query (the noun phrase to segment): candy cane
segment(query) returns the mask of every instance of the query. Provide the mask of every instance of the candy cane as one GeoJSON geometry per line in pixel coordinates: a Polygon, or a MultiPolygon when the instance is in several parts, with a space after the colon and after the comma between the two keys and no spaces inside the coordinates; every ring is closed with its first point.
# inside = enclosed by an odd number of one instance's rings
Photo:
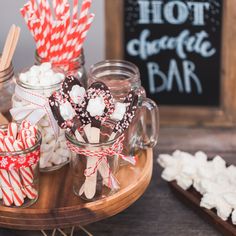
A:
{"type": "Polygon", "coordinates": [[[17,138],[18,128],[16,123],[12,122],[13,123],[9,123],[7,132],[7,136],[10,136],[14,138],[15,140],[17,138]]]}
{"type": "MultiPolygon", "coordinates": [[[[20,175],[23,183],[23,187],[22,185],[24,191],[22,191],[26,197],[27,196],[30,199],[35,199],[36,195],[37,197],[37,191],[30,185],[32,185],[32,181],[34,177],[33,171],[32,168],[28,167],[24,167],[26,168],[20,168],[20,175]]],[[[25,149],[24,144],[20,141],[16,140],[13,145],[16,151],[20,151],[25,149]]]]}
{"type": "MultiPolygon", "coordinates": [[[[4,205],[9,206],[11,206],[13,203],[13,198],[11,189],[12,187],[10,183],[10,181],[9,176],[7,171],[3,169],[0,169],[0,176],[1,188],[3,201],[4,205]]],[[[4,144],[4,140],[2,139],[0,139],[0,152],[4,152],[5,150],[4,144]]]]}
{"type": "Polygon", "coordinates": [[[25,120],[23,122],[22,120],[21,126],[20,124],[21,129],[29,129],[32,125],[29,121],[25,120]]]}
{"type": "Polygon", "coordinates": [[[3,138],[6,134],[3,130],[0,130],[0,138],[3,138]]]}
{"type": "MultiPolygon", "coordinates": [[[[26,194],[29,199],[35,199],[38,195],[38,194],[37,190],[33,188],[34,176],[34,170],[30,167],[26,167],[24,168],[20,168],[21,177],[24,185],[25,191],[26,194]]],[[[27,137],[25,141],[25,148],[29,148],[35,145],[36,139],[33,137],[27,137]]]]}
{"type": "MultiPolygon", "coordinates": [[[[24,201],[24,195],[22,192],[22,186],[20,177],[18,171],[14,168],[13,168],[9,170],[8,175],[9,173],[10,182],[12,187],[13,199],[14,203],[16,206],[20,206],[23,205],[24,201]]],[[[13,146],[14,142],[14,138],[12,137],[5,137],[4,140],[4,146],[6,151],[9,152],[14,152],[15,150],[13,146]]]]}

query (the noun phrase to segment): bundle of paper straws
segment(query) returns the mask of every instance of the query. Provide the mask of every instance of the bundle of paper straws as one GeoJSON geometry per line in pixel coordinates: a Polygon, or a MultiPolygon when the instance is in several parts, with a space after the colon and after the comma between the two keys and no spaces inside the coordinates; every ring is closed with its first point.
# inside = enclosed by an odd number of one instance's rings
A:
{"type": "Polygon", "coordinates": [[[89,12],[91,6],[92,0],[83,0],[81,7],[80,14],[79,13],[79,0],[73,0],[73,4],[72,15],[70,5],[67,0],[53,0],[52,3],[53,13],[48,0],[39,0],[38,3],[34,0],[29,0],[20,11],[29,29],[33,36],[36,43],[37,52],[43,62],[48,61],[58,64],[59,63],[66,63],[80,56],[85,40],[92,23],[95,15],[89,12]]]}

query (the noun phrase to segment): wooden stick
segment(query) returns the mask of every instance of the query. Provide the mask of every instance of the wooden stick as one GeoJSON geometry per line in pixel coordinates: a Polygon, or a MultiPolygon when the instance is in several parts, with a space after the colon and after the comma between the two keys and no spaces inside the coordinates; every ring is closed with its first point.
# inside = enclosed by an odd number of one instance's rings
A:
{"type": "Polygon", "coordinates": [[[3,71],[5,68],[8,58],[11,48],[14,38],[15,30],[16,30],[16,26],[14,25],[12,25],[9,31],[4,47],[2,55],[0,67],[0,71],[3,71]]]}
{"type": "Polygon", "coordinates": [[[16,30],[15,30],[13,42],[11,46],[7,61],[4,69],[7,69],[9,67],[13,57],[15,51],[19,40],[20,34],[20,27],[16,27],[16,30]]]}

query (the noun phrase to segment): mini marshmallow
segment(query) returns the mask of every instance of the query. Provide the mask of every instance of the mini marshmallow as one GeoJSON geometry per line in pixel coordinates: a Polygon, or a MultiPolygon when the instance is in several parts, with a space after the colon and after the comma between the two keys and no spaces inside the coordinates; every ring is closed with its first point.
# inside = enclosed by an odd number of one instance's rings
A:
{"type": "Polygon", "coordinates": [[[157,161],[161,167],[165,168],[176,164],[176,160],[171,156],[167,154],[162,154],[158,157],[157,161]]]}
{"type": "Polygon", "coordinates": [[[195,176],[197,172],[197,166],[193,160],[191,163],[190,161],[188,165],[184,165],[182,168],[182,173],[183,175],[192,179],[194,179],[195,176]]]}
{"type": "Polygon", "coordinates": [[[28,79],[28,77],[26,73],[21,73],[19,76],[20,81],[24,83],[27,83],[28,79]]]}
{"type": "Polygon", "coordinates": [[[42,138],[44,138],[44,142],[47,143],[49,143],[54,140],[54,135],[50,133],[48,133],[42,138]]]}
{"type": "Polygon", "coordinates": [[[216,207],[216,200],[217,196],[214,194],[208,194],[210,193],[206,194],[202,197],[200,204],[201,207],[211,210],[209,209],[212,209],[216,207]]]}
{"type": "Polygon", "coordinates": [[[235,184],[236,182],[236,167],[232,165],[230,166],[226,169],[226,173],[228,177],[230,182],[233,184],[235,184]]]}
{"type": "Polygon", "coordinates": [[[58,150],[54,153],[53,154],[51,160],[53,164],[58,165],[60,165],[62,162],[63,161],[61,157],[60,159],[60,155],[58,154],[58,150]]]}
{"type": "Polygon", "coordinates": [[[117,102],[115,105],[115,109],[112,115],[111,114],[111,119],[113,120],[120,121],[122,120],[125,114],[127,105],[124,103],[117,102]]]}
{"type": "Polygon", "coordinates": [[[180,168],[171,167],[167,167],[162,173],[161,177],[165,180],[169,182],[174,181],[177,176],[178,175],[180,170],[178,169],[180,168]]]}
{"type": "Polygon", "coordinates": [[[233,208],[236,209],[236,192],[234,193],[226,193],[222,195],[224,196],[222,196],[225,201],[233,208]]]}
{"type": "Polygon", "coordinates": [[[49,144],[42,144],[41,147],[41,152],[48,152],[54,148],[54,146],[49,144]]]}
{"type": "Polygon", "coordinates": [[[68,149],[64,149],[61,148],[57,149],[55,153],[59,156],[65,157],[69,157],[70,155],[70,151],[68,149]]]}
{"type": "MultiPolygon", "coordinates": [[[[64,77],[65,76],[61,73],[57,73],[53,71],[51,63],[44,63],[36,67],[35,65],[30,68],[29,71],[20,74],[19,78],[21,82],[35,86],[49,86],[57,84],[63,81],[64,77]]],[[[47,95],[47,97],[51,95],[51,91],[48,95],[48,91],[46,90],[43,91],[44,95],[47,95]]]]}
{"type": "Polygon", "coordinates": [[[218,194],[222,193],[223,190],[224,192],[224,189],[219,185],[210,180],[206,179],[202,179],[201,182],[201,186],[202,192],[207,193],[211,193],[218,194]]]}
{"type": "Polygon", "coordinates": [[[103,97],[97,97],[93,99],[90,99],[87,106],[87,110],[90,114],[92,117],[101,116],[103,115],[106,105],[105,104],[103,97]]]}
{"type": "Polygon", "coordinates": [[[185,176],[178,175],[176,178],[177,185],[183,189],[184,190],[185,190],[189,189],[192,185],[193,183],[192,179],[185,176]]]}
{"type": "Polygon", "coordinates": [[[214,177],[215,172],[214,170],[211,166],[209,162],[208,164],[200,166],[199,166],[198,170],[198,174],[200,178],[209,179],[215,178],[214,177]]]}
{"type": "Polygon", "coordinates": [[[229,217],[233,209],[232,208],[224,199],[220,198],[216,198],[216,205],[217,215],[224,221],[226,221],[229,217]]]}
{"type": "Polygon", "coordinates": [[[69,95],[71,99],[74,102],[72,103],[79,104],[80,104],[84,97],[86,93],[85,89],[82,87],[78,85],[74,85],[69,93],[69,95]]]}
{"type": "Polygon", "coordinates": [[[235,226],[236,224],[236,208],[232,213],[232,222],[235,226]]]}
{"type": "Polygon", "coordinates": [[[74,109],[72,108],[71,103],[70,104],[67,100],[66,102],[60,105],[60,113],[62,117],[65,121],[70,120],[72,120],[76,114],[75,113],[74,109]]]}
{"type": "Polygon", "coordinates": [[[43,72],[49,71],[52,67],[51,63],[47,62],[43,63],[40,65],[40,71],[43,72]]]}
{"type": "Polygon", "coordinates": [[[216,171],[221,171],[225,169],[226,168],[226,164],[225,160],[223,160],[220,156],[216,156],[213,160],[212,162],[213,166],[214,167],[216,171]]]}

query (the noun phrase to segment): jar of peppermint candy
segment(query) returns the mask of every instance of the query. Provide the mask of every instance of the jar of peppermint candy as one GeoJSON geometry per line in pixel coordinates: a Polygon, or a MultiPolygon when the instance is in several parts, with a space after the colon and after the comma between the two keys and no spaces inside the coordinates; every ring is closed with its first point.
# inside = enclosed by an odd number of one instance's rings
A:
{"type": "Polygon", "coordinates": [[[12,99],[13,107],[10,111],[14,120],[19,122],[25,119],[29,121],[34,125],[37,125],[42,134],[42,139],[40,163],[40,171],[51,171],[56,170],[69,163],[70,157],[70,153],[67,149],[64,131],[59,128],[48,104],[48,97],[54,92],[60,90],[60,86],[65,77],[64,73],[61,69],[54,67],[49,63],[43,63],[38,66],[35,65],[30,68],[23,71],[17,76],[15,92],[12,99]]]}

